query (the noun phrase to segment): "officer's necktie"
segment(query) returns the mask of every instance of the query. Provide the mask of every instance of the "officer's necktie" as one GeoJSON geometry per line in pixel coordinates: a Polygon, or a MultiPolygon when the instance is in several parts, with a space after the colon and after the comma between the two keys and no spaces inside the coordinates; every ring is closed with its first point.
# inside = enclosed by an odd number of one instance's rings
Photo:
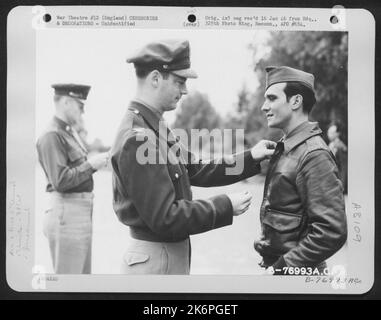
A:
{"type": "Polygon", "coordinates": [[[270,165],[271,164],[275,163],[279,159],[282,154],[284,150],[284,143],[283,141],[279,141],[276,146],[274,153],[270,161],[270,165]]]}
{"type": "Polygon", "coordinates": [[[268,199],[269,193],[268,195],[269,184],[272,177],[273,172],[275,169],[278,161],[284,151],[284,144],[283,140],[282,140],[277,143],[277,144],[273,155],[270,160],[268,170],[265,181],[264,194],[263,200],[261,208],[261,215],[265,214],[264,213],[264,209],[268,204],[268,199]]]}
{"type": "Polygon", "coordinates": [[[273,155],[270,160],[269,165],[268,172],[266,177],[265,186],[265,193],[267,193],[267,190],[270,178],[276,166],[276,165],[284,150],[284,144],[283,140],[282,140],[277,143],[277,144],[273,155]]]}
{"type": "Polygon", "coordinates": [[[72,135],[79,145],[81,147],[86,154],[88,151],[86,147],[82,141],[82,140],[77,132],[74,128],[70,128],[72,129],[70,131],[72,135]]]}

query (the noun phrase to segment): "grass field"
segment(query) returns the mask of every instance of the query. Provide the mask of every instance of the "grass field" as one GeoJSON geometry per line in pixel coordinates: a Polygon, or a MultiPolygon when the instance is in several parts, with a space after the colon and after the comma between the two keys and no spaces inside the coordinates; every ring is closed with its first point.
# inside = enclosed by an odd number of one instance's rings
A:
{"type": "MultiPolygon", "coordinates": [[[[217,194],[249,190],[253,195],[253,201],[251,207],[244,215],[234,218],[233,225],[197,235],[191,236],[192,250],[192,257],[191,274],[234,274],[239,275],[262,274],[262,270],[258,265],[261,257],[254,251],[253,242],[258,236],[260,232],[259,215],[259,208],[262,199],[264,176],[258,176],[245,181],[228,186],[213,188],[193,188],[194,199],[208,198],[217,194]]],[[[128,228],[119,222],[112,208],[111,172],[103,171],[94,174],[95,186],[94,192],[95,196],[93,219],[93,274],[118,274],[123,256],[130,240],[128,228]]],[[[44,266],[48,273],[52,272],[52,266],[47,242],[42,232],[42,221],[46,205],[45,180],[42,170],[38,167],[36,171],[36,222],[35,226],[36,232],[36,265],[44,266]]],[[[330,265],[337,264],[346,264],[347,245],[328,261],[330,265]]]]}

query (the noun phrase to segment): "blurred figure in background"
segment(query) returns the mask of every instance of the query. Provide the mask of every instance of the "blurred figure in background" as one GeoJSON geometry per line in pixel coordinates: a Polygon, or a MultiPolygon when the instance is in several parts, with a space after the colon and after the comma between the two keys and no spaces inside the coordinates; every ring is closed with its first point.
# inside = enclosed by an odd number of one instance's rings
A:
{"type": "Polygon", "coordinates": [[[80,137],[77,130],[83,129],[82,115],[90,86],[71,84],[57,84],[52,86],[55,91],[54,95],[55,115],[45,132],[38,138],[37,147],[39,161],[47,178],[47,185],[46,190],[49,194],[50,205],[44,219],[44,234],[48,238],[54,270],[58,274],[91,274],[92,221],[93,199],[93,173],[107,165],[108,159],[108,153],[99,154],[87,159],[88,152],[86,146],[80,137]]]}
{"type": "Polygon", "coordinates": [[[339,171],[340,177],[343,183],[344,193],[347,194],[347,177],[348,171],[347,173],[348,164],[347,147],[343,141],[341,140],[343,132],[341,125],[337,123],[332,123],[327,131],[327,136],[329,140],[329,147],[336,158],[339,171]]]}

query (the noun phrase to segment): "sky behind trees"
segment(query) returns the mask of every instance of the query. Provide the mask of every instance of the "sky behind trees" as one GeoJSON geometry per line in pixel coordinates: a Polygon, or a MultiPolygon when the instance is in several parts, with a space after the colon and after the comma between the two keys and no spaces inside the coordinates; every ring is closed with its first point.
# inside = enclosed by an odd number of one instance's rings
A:
{"type": "Polygon", "coordinates": [[[130,100],[134,97],[136,88],[134,69],[132,65],[126,63],[126,58],[141,46],[151,41],[170,38],[186,39],[190,40],[192,68],[197,71],[199,78],[188,80],[189,100],[186,96],[180,101],[178,110],[166,113],[167,122],[182,126],[211,127],[244,128],[247,136],[247,142],[252,144],[262,138],[277,138],[277,134],[267,128],[265,119],[260,109],[263,101],[265,75],[264,68],[269,65],[287,65],[305,70],[315,75],[318,102],[312,114],[312,118],[319,121],[324,131],[332,120],[341,121],[346,131],[347,117],[347,81],[348,39],[347,32],[315,32],[311,31],[275,32],[256,30],[125,30],[46,29],[38,31],[37,40],[37,57],[36,138],[43,131],[54,112],[52,84],[66,82],[87,84],[92,86],[89,96],[84,119],[90,144],[96,137],[107,145],[111,145],[116,131],[130,100]],[[214,110],[206,110],[203,117],[194,113],[201,108],[190,104],[201,100],[203,106],[214,110]],[[192,109],[192,112],[184,112],[182,105],[192,109]]]}
{"type": "MultiPolygon", "coordinates": [[[[89,134],[89,141],[99,137],[105,144],[111,144],[118,126],[130,100],[134,97],[136,85],[134,70],[132,65],[126,63],[126,58],[132,53],[147,42],[170,38],[189,39],[191,46],[191,54],[192,66],[197,72],[200,78],[188,80],[188,87],[190,92],[198,91],[207,95],[211,103],[218,113],[224,115],[231,111],[238,99],[238,94],[244,84],[253,91],[258,85],[253,65],[252,54],[247,48],[250,43],[257,43],[259,47],[269,33],[267,31],[227,30],[123,30],[45,29],[38,32],[37,38],[36,111],[36,137],[43,131],[52,116],[54,111],[51,84],[66,82],[87,84],[92,86],[88,99],[85,117],[85,124],[89,134]]],[[[174,122],[176,111],[167,113],[166,117],[169,122],[174,122]]]]}

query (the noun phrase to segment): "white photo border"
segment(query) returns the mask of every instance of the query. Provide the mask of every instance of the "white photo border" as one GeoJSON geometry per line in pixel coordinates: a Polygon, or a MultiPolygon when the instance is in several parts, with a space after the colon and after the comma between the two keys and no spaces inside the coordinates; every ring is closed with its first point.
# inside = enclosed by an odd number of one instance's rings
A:
{"type": "MultiPolygon", "coordinates": [[[[36,162],[35,141],[35,112],[34,103],[36,99],[36,34],[41,26],[41,18],[45,11],[50,13],[53,18],[57,13],[65,15],[73,12],[77,15],[89,15],[124,11],[129,15],[159,16],[159,21],[152,23],[139,22],[138,28],[161,28],[165,29],[200,28],[215,28],[211,26],[192,26],[183,18],[192,13],[198,16],[246,15],[250,13],[254,15],[279,14],[285,15],[305,14],[314,17],[318,22],[299,29],[295,26],[294,31],[305,30],[335,31],[329,21],[333,11],[329,9],[264,8],[215,8],[155,7],[86,7],[82,6],[62,7],[33,7],[21,6],[13,9],[8,16],[8,35],[7,128],[7,219],[6,271],[7,281],[12,289],[22,292],[133,292],[204,293],[256,293],[363,294],[372,288],[374,280],[375,216],[374,203],[375,127],[375,84],[374,80],[375,60],[375,19],[369,11],[361,9],[343,9],[337,13],[346,15],[343,30],[348,32],[349,38],[348,61],[348,139],[349,143],[348,182],[348,203],[359,206],[362,218],[356,222],[352,221],[349,225],[348,245],[355,248],[348,258],[348,277],[361,280],[356,284],[346,284],[345,288],[335,288],[327,282],[306,284],[305,277],[220,275],[216,276],[155,276],[151,275],[139,276],[113,275],[43,275],[34,264],[35,245],[34,241],[35,175],[34,166],[36,162]],[[363,240],[359,243],[353,240],[359,229],[363,240]],[[171,19],[164,19],[170,15],[171,19]]],[[[354,209],[348,205],[349,215],[354,209]]],[[[277,30],[291,30],[285,27],[277,30]]]]}

